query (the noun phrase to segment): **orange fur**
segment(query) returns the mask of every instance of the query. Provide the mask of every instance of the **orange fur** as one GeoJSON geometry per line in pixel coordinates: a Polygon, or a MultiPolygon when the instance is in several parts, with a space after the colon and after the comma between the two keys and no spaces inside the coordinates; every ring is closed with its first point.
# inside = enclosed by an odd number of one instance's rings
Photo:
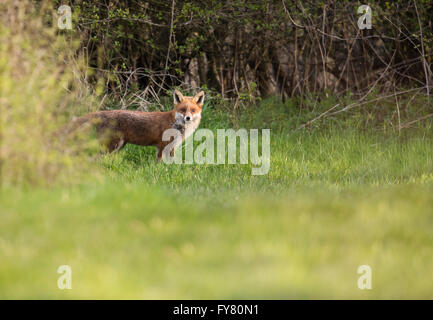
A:
{"type": "MultiPolygon", "coordinates": [[[[167,112],[146,112],[123,110],[101,111],[85,115],[75,120],[73,125],[75,128],[90,123],[95,127],[99,138],[106,146],[109,152],[117,151],[124,147],[127,143],[145,146],[153,146],[157,147],[157,159],[161,159],[163,149],[171,141],[162,141],[162,137],[165,130],[173,128],[180,130],[182,133],[182,141],[197,128],[200,122],[204,96],[203,91],[192,97],[185,97],[177,89],[174,93],[174,109],[167,112]],[[191,118],[187,121],[187,117],[191,118]]],[[[169,152],[173,155],[174,149],[169,152]]]]}

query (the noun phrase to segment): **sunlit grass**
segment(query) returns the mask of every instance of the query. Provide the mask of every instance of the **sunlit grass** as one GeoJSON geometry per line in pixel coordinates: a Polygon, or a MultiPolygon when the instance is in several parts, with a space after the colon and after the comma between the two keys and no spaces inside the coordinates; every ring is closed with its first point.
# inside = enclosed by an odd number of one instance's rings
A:
{"type": "Polygon", "coordinates": [[[415,134],[408,139],[350,130],[320,130],[311,132],[275,133],[272,137],[270,173],[264,176],[252,176],[249,165],[168,165],[155,163],[153,149],[130,146],[118,154],[102,156],[100,162],[107,172],[105,181],[47,190],[7,191],[0,196],[1,207],[0,242],[0,297],[8,298],[283,298],[430,298],[432,290],[433,208],[432,160],[433,147],[427,135],[415,134]],[[373,290],[360,291],[357,286],[357,267],[364,264],[371,265],[373,272],[373,290]],[[62,291],[57,288],[57,266],[69,264],[73,271],[73,289],[62,291]]]}

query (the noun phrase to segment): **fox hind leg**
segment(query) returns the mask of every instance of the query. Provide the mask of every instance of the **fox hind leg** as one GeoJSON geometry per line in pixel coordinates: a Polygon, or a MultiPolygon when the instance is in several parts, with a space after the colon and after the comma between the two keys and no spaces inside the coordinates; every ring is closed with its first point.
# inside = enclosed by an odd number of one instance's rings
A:
{"type": "Polygon", "coordinates": [[[122,138],[115,138],[117,139],[112,139],[108,144],[107,146],[108,152],[113,153],[111,152],[116,152],[122,149],[126,144],[125,140],[122,138]]]}

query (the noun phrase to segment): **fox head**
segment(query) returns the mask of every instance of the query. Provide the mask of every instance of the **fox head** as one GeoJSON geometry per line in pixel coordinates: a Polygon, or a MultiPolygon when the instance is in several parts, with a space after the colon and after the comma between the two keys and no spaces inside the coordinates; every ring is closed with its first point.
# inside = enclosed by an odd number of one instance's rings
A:
{"type": "Polygon", "coordinates": [[[203,105],[204,99],[204,92],[202,91],[192,97],[184,96],[177,90],[173,92],[175,116],[176,120],[182,120],[186,124],[192,123],[201,119],[201,113],[203,105]]]}

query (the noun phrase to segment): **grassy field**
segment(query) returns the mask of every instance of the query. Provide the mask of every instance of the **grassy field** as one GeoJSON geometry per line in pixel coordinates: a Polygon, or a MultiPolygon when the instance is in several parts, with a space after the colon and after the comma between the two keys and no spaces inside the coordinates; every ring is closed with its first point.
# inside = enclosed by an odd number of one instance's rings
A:
{"type": "Polygon", "coordinates": [[[433,298],[433,136],[429,127],[413,129],[400,134],[377,128],[368,130],[337,124],[309,130],[292,130],[299,118],[292,115],[288,119],[283,105],[271,115],[256,109],[253,116],[233,117],[207,109],[201,126],[214,129],[233,127],[271,127],[271,168],[266,176],[251,176],[251,165],[170,165],[154,163],[154,149],[129,146],[117,154],[105,155],[96,162],[102,173],[96,178],[90,178],[75,186],[57,186],[50,188],[4,189],[0,195],[1,211],[0,236],[0,298],[130,298],[135,299],[184,298],[188,299],[275,298],[280,299],[351,298],[433,298]],[[72,290],[58,290],[57,285],[57,267],[66,264],[72,267],[72,290]],[[357,286],[359,265],[369,265],[372,269],[373,290],[360,290],[357,286]]]}

